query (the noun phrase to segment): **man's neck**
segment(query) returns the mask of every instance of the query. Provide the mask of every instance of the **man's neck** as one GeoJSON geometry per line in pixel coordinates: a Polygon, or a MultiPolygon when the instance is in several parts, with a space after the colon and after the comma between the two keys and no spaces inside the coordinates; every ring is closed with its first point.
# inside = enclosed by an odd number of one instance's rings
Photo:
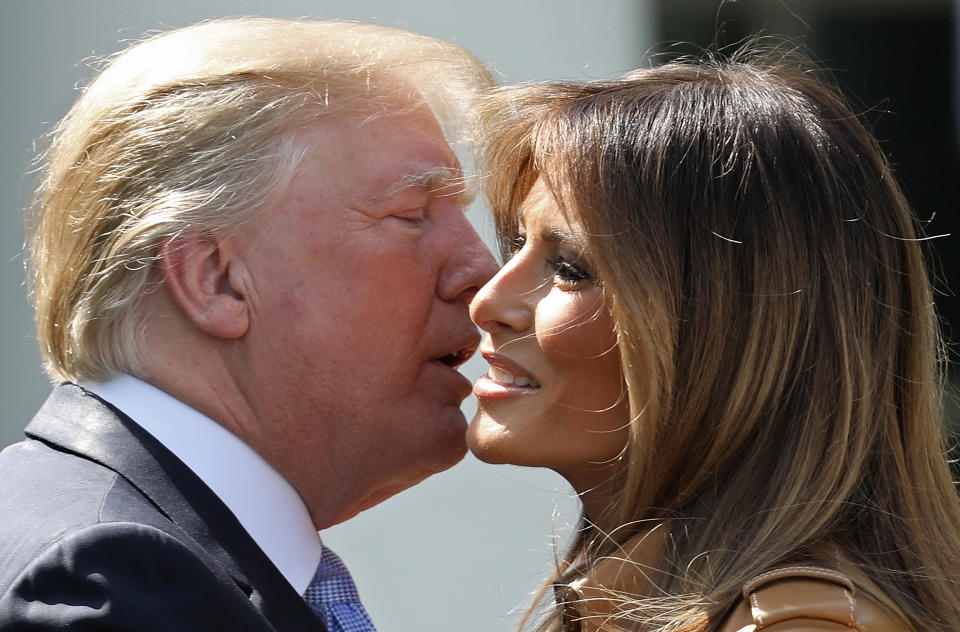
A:
{"type": "Polygon", "coordinates": [[[302,593],[313,574],[320,555],[320,542],[305,504],[294,489],[277,471],[249,446],[214,420],[153,385],[128,375],[120,374],[104,382],[80,382],[81,386],[118,408],[153,436],[194,472],[232,512],[251,536],[298,592],[302,593]]]}

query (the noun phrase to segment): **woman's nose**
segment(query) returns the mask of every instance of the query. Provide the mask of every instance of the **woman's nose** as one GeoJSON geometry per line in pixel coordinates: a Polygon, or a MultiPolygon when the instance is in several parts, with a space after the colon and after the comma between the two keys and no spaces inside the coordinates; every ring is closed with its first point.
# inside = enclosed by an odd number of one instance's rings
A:
{"type": "Polygon", "coordinates": [[[516,332],[525,332],[533,326],[534,316],[534,304],[530,301],[534,300],[535,287],[529,283],[525,271],[526,266],[521,255],[517,255],[506,263],[478,292],[471,303],[470,314],[473,321],[481,328],[493,334],[499,329],[507,328],[516,332]]]}

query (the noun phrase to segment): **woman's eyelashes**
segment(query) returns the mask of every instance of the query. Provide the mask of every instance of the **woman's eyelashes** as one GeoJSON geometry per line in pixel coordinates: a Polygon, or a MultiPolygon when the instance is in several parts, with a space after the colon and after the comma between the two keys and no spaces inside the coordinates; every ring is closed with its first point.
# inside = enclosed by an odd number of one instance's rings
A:
{"type": "Polygon", "coordinates": [[[526,245],[526,236],[521,234],[510,240],[509,247],[508,246],[510,259],[516,254],[526,245]]]}
{"type": "Polygon", "coordinates": [[[554,271],[554,276],[558,285],[567,288],[575,288],[586,282],[592,282],[594,279],[593,275],[583,267],[563,256],[560,256],[555,259],[548,261],[554,271]]]}
{"type": "Polygon", "coordinates": [[[527,241],[524,235],[518,235],[514,237],[500,241],[500,248],[502,259],[504,264],[508,262],[521,251],[527,241]]]}
{"type": "MultiPolygon", "coordinates": [[[[591,283],[599,285],[594,276],[579,260],[580,256],[572,256],[562,253],[556,247],[550,246],[553,251],[552,256],[545,257],[545,261],[552,272],[555,284],[562,289],[572,290],[577,289],[584,283],[591,283]]],[[[503,258],[508,261],[518,254],[527,244],[526,236],[521,234],[514,237],[507,242],[503,258]]]]}

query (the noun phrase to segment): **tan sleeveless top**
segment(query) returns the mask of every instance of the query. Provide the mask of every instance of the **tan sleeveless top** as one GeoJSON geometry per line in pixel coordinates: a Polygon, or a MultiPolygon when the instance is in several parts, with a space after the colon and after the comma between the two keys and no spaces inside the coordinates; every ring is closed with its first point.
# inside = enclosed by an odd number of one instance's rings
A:
{"type": "Polygon", "coordinates": [[[856,630],[860,632],[908,632],[912,629],[899,615],[881,604],[864,590],[858,590],[851,578],[835,570],[809,566],[792,566],[773,570],[756,577],[744,586],[742,598],[717,632],[757,632],[764,629],[770,632],[840,632],[844,630],[856,630]]]}
{"type": "MultiPolygon", "coordinates": [[[[912,628],[894,604],[854,565],[837,555],[837,564],[843,571],[817,566],[792,566],[775,569],[760,575],[743,585],[743,595],[716,630],[720,632],[840,632],[847,630],[862,632],[911,632],[912,628]]],[[[663,539],[655,532],[628,542],[618,556],[608,558],[595,565],[586,575],[558,589],[557,594],[561,606],[565,632],[609,632],[623,630],[617,623],[617,614],[629,611],[629,604],[614,595],[646,594],[651,586],[645,574],[654,571],[648,563],[657,557],[663,539]]]]}

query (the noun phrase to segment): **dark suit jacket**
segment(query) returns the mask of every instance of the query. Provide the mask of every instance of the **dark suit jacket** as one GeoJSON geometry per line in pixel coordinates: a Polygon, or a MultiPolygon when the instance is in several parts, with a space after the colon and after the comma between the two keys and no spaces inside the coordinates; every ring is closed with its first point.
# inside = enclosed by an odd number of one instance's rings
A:
{"type": "Polygon", "coordinates": [[[75,385],[58,385],[26,430],[27,439],[0,453],[0,631],[53,630],[259,631],[324,630],[323,625],[219,499],[183,463],[129,418],[75,385]]]}

